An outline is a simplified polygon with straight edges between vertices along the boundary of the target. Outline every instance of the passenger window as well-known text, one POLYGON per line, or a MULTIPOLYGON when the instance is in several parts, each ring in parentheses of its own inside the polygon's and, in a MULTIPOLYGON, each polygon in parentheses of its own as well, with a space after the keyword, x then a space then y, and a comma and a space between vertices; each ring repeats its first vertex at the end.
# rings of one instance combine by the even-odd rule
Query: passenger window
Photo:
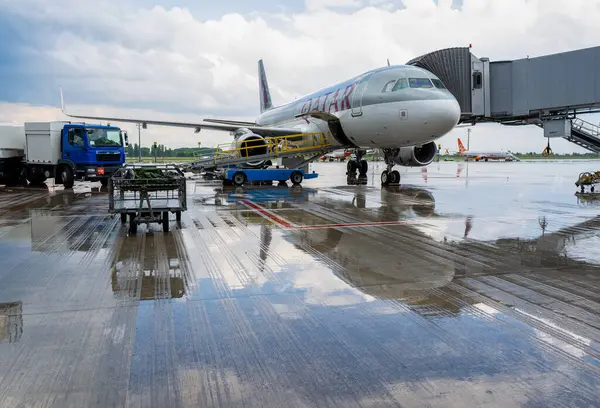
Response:
POLYGON ((436 88, 445 89, 447 89, 446 88, 442 81, 438 79, 431 78, 432 83, 433 83, 436 88))
POLYGON ((409 78, 409 84, 411 88, 432 88, 433 86, 431 82, 428 78, 409 78))
POLYGON ((79 129, 75 128, 77 129, 69 129, 68 134, 68 141, 72 146, 79 147, 84 147, 83 134, 83 129, 79 129))
POLYGON ((396 81, 397 80, 392 80, 385 84, 385 85, 382 91, 383 93, 386 92, 391 92, 389 91, 393 88, 396 81))
POLYGON ((408 82, 406 78, 400 78, 392 90, 392 92, 402 89, 408 88, 408 82))

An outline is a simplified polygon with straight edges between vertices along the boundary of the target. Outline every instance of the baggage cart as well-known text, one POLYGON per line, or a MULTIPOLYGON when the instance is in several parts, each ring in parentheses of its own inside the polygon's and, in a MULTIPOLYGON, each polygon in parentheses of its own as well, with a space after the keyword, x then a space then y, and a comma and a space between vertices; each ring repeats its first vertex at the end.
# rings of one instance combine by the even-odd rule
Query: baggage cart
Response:
POLYGON ((113 214, 119 214, 124 225, 129 219, 129 233, 136 234, 138 224, 162 223, 164 233, 169 231, 169 213, 175 213, 178 226, 181 226, 181 213, 187 210, 186 179, 182 171, 172 164, 126 164, 115 172, 109 181, 108 189, 109 199, 109 212, 113 214))

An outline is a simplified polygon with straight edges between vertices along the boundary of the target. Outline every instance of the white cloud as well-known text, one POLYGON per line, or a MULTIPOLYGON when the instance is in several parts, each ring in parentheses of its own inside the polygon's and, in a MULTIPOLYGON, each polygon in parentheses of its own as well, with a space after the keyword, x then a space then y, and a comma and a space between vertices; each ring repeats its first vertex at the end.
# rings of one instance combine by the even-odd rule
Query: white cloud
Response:
MULTIPOLYGON (((146 8, 136 8, 105 0, 92 3, 69 0, 59 0, 42 6, 41 0, 22 0, 0 4, 0 11, 7 10, 44 24, 65 24, 53 31, 57 35, 39 52, 59 63, 62 84, 67 92, 76 93, 78 102, 85 102, 87 93, 97 99, 101 95, 105 105, 138 105, 162 111, 199 112, 190 119, 226 114, 252 118, 258 111, 256 60, 264 58, 274 103, 281 103, 367 70, 384 64, 388 57, 393 64, 401 64, 416 56, 441 48, 474 44, 473 53, 480 57, 489 56, 492 61, 548 54, 595 45, 600 34, 600 7, 583 0, 572 0, 566 8, 563 0, 464 0, 461 11, 454 9, 451 1, 403 0, 404 8, 396 8, 397 1, 307 0, 305 11, 286 14, 255 13, 251 15, 227 14, 218 19, 206 20, 184 8, 166 8, 158 5, 146 8), (63 18, 67 8, 71 18, 63 18)), ((490 143, 481 148, 542 151, 545 141, 536 127, 520 129, 478 126, 476 133, 489 135, 490 143)), ((559 140, 556 151, 576 149, 570 144, 559 140)), ((456 134, 466 133, 458 130, 444 143, 454 147, 456 134)), ((174 119, 180 115, 148 112, 161 117, 174 119)), ((120 113, 131 117, 134 111, 119 109, 120 113)), ((161 133, 180 134, 176 131, 161 129, 161 133)), ((94 107, 93 111, 104 111, 109 108, 94 107)), ((479 148, 473 137, 472 147, 479 148)))

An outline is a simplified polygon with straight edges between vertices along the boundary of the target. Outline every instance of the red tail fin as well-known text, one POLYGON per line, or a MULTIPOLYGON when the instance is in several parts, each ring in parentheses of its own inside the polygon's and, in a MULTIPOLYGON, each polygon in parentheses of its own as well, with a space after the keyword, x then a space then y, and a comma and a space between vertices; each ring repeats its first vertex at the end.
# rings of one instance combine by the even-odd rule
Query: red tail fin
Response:
POLYGON ((458 138, 458 149, 461 154, 467 151, 464 146, 460 138, 458 138))

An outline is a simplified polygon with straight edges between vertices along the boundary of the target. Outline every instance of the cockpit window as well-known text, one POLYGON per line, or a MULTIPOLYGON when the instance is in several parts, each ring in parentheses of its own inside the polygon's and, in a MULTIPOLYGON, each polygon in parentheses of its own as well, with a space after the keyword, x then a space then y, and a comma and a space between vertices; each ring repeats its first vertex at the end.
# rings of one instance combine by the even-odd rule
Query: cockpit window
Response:
POLYGON ((408 82, 406 78, 399 78, 392 90, 392 92, 397 91, 401 89, 408 88, 408 82))
POLYGON ((442 81, 438 79, 431 78, 431 80, 436 88, 445 89, 447 89, 446 88, 442 81))
POLYGON ((385 84, 385 85, 382 90, 382 92, 390 92, 390 91, 394 86, 394 85, 396 82, 396 80, 392 80, 385 84))
POLYGON ((429 78, 409 78, 409 84, 411 88, 432 88, 433 86, 429 78))

